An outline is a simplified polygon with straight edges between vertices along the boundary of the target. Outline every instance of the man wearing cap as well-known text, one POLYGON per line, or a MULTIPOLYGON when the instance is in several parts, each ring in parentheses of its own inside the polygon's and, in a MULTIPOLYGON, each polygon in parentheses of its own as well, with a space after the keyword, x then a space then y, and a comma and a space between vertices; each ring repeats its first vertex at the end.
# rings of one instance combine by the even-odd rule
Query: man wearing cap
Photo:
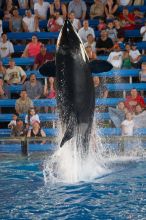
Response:
POLYGON ((54 58, 53 54, 47 52, 47 49, 45 45, 43 44, 42 44, 40 49, 40 53, 35 57, 34 66, 34 70, 40 69, 38 68, 43 65, 45 62, 54 60, 54 58))
POLYGON ((4 77, 4 79, 7 83, 7 84, 11 85, 12 84, 23 84, 26 79, 26 77, 27 77, 25 72, 24 71, 20 66, 16 66, 15 63, 16 62, 12 59, 10 59, 9 62, 9 67, 6 71, 6 73, 4 77))
POLYGON ((108 57, 107 61, 111 63, 112 64, 114 69, 121 69, 121 68, 123 61, 123 53, 120 48, 119 44, 116 43, 113 48, 115 50, 111 52, 108 57))

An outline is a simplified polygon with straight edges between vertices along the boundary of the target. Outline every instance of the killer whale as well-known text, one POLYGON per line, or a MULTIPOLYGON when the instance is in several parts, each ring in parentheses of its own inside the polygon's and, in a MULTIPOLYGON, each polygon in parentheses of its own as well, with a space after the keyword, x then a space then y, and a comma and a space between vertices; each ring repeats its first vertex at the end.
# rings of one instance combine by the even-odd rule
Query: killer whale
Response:
POLYGON ((76 138, 77 148, 82 145, 84 151, 88 151, 89 144, 94 113, 95 103, 94 84, 93 86, 92 72, 98 73, 108 71, 112 69, 112 65, 106 61, 100 60, 95 60, 90 63, 82 42, 76 31, 74 29, 70 21, 66 19, 58 37, 56 49, 55 61, 45 63, 39 70, 42 75, 49 76, 56 76, 57 96, 57 102, 60 115, 60 119, 62 123, 64 130, 64 135, 60 144, 60 148, 70 139, 75 136, 76 138))

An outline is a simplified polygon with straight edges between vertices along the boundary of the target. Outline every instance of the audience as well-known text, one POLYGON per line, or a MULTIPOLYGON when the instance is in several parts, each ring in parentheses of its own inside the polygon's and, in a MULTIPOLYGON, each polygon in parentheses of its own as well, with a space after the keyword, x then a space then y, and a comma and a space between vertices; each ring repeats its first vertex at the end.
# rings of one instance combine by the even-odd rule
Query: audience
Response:
POLYGON ((75 13, 74 12, 70 12, 68 18, 69 16, 70 21, 77 32, 78 32, 81 27, 81 23, 79 19, 75 18, 75 13))
POLYGON ((20 9, 29 9, 29 0, 18 0, 18 5, 20 9))
POLYGON ((95 34, 93 28, 89 27, 89 23, 88 20, 84 20, 83 23, 83 27, 79 29, 81 30, 78 31, 78 33, 80 37, 83 42, 83 43, 87 42, 87 37, 89 34, 93 34, 92 35, 95 40, 95 34))
POLYGON ((64 22, 62 17, 59 12, 55 11, 57 12, 53 13, 55 14, 51 16, 48 21, 47 27, 49 32, 59 32, 61 28, 62 27, 64 22))
POLYGON ((85 47, 90 46, 91 47, 93 52, 96 52, 96 43, 94 38, 92 34, 88 34, 87 37, 87 42, 84 43, 84 47, 87 48, 85 47))
POLYGON ((72 10, 75 14, 75 18, 79 19, 84 20, 86 16, 87 7, 85 1, 79 0, 73 0, 69 2, 68 9, 68 13, 72 12, 72 10))
POLYGON ((122 68, 125 69, 130 69, 131 67, 130 53, 129 55, 131 48, 131 46, 128 42, 125 46, 125 51, 123 53, 123 63, 122 68))
POLYGON ((2 33, 1 37, 2 41, 0 43, 0 57, 2 58, 11 57, 12 56, 14 52, 14 48, 12 43, 7 39, 7 34, 3 33, 2 33))
POLYGON ((107 29, 106 30, 108 34, 108 37, 112 39, 113 43, 117 41, 117 30, 115 29, 113 21, 109 21, 107 25, 107 29))
POLYGON ((17 119, 16 121, 16 125, 12 128, 11 132, 11 136, 14 137, 18 137, 27 135, 26 134, 26 132, 23 121, 21 119, 17 119))
POLYGON ((133 134, 134 126, 134 122, 132 114, 129 112, 127 112, 125 117, 127 118, 121 123, 122 135, 123 136, 132 136, 133 134))
POLYGON ((111 19, 115 18, 115 17, 117 14, 118 5, 117 1, 113 0, 107 0, 104 10, 105 10, 105 14, 107 19, 111 19))
POLYGON ((32 100, 28 97, 27 92, 24 90, 23 89, 20 93, 20 98, 17 99, 15 105, 15 110, 18 115, 20 114, 27 113, 28 113, 29 109, 33 107, 34 107, 33 104, 32 100))
POLYGON ((27 77, 25 71, 20 67, 22 66, 17 66, 15 65, 15 61, 12 59, 10 59, 9 62, 9 66, 6 70, 6 75, 5 73, 4 79, 7 83, 7 84, 11 85, 12 84, 23 84, 25 82, 26 78, 27 77))
POLYGON ((112 42, 111 38, 108 37, 108 34, 106 30, 102 30, 100 34, 100 36, 97 41, 96 44, 96 49, 97 55, 102 55, 100 54, 104 55, 108 55, 111 51, 113 47, 113 40, 112 42))
POLYGON ((3 79, 1 77, 0 79, 0 99, 5 99, 10 98, 10 94, 9 90, 8 85, 5 84, 3 79))
POLYGON ((32 128, 33 123, 36 121, 38 121, 40 123, 39 115, 37 114, 35 108, 30 108, 27 115, 25 117, 25 125, 27 130, 30 130, 28 129, 32 128))
POLYGON ((6 73, 6 69, 3 64, 2 60, 0 60, 0 78, 4 79, 6 73))
POLYGON ((27 96, 31 99, 38 99, 42 96, 43 92, 43 87, 41 82, 36 79, 36 75, 33 73, 32 73, 29 78, 29 80, 25 82, 23 86, 23 90, 25 90, 27 94, 27 96))
POLYGON ((42 65, 48 61, 50 61, 54 60, 54 58, 53 54, 47 52, 47 49, 45 45, 43 44, 42 44, 40 49, 40 53, 35 57, 34 65, 33 69, 35 70, 39 69, 42 65))
POLYGON ((22 20, 23 22, 23 28, 25 32, 40 32, 39 26, 38 17, 32 14, 31 10, 26 10, 25 13, 25 15, 22 20))
POLYGON ((97 19, 105 17, 104 16, 104 5, 102 1, 100 0, 94 0, 94 4, 91 5, 90 10, 90 18, 93 19, 97 19))
POLYGON ((13 114, 12 116, 12 120, 8 123, 8 127, 9 129, 13 129, 16 125, 17 119, 18 119, 18 115, 17 114, 13 114))
POLYGON ((47 17, 48 10, 50 7, 50 3, 43 0, 39 0, 35 3, 34 4, 34 10, 35 14, 39 20, 43 20, 48 18, 47 17))
POLYGON ((22 20, 22 16, 19 15, 19 13, 18 8, 14 8, 12 12, 12 16, 9 20, 9 30, 12 32, 22 32, 23 30, 22 20))
POLYGON ((140 104, 143 109, 145 107, 145 103, 143 98, 134 87, 132 90, 131 88, 130 94, 131 95, 127 96, 125 101, 125 105, 129 112, 130 111, 132 113, 136 112, 135 111, 135 107, 136 109, 137 104, 140 104))
POLYGON ((111 63, 114 69, 121 69, 123 61, 123 52, 122 52, 120 47, 119 44, 116 43, 113 48, 113 49, 112 53, 111 51, 108 57, 107 61, 111 63))
POLYGON ((136 68, 140 68, 141 66, 141 54, 137 48, 137 46, 134 42, 131 46, 131 49, 129 53, 131 63, 132 67, 136 68))
POLYGON ((135 21, 134 14, 133 13, 129 13, 129 12, 128 8, 124 7, 122 12, 119 16, 119 18, 122 24, 123 29, 126 30, 131 30, 135 29, 135 21))
POLYGON ((89 45, 85 47, 86 52, 90 61, 95 60, 97 58, 96 54, 97 53, 93 51, 91 46, 89 45))
POLYGON ((67 9, 65 4, 63 2, 62 4, 60 0, 54 0, 54 1, 50 6, 50 16, 54 16, 56 12, 60 12, 59 13, 63 18, 64 20, 66 18, 67 14, 67 9))
POLYGON ((22 57, 31 57, 35 58, 40 52, 40 49, 42 44, 38 39, 36 35, 33 35, 32 38, 31 42, 27 44, 24 51, 22 55, 22 57))

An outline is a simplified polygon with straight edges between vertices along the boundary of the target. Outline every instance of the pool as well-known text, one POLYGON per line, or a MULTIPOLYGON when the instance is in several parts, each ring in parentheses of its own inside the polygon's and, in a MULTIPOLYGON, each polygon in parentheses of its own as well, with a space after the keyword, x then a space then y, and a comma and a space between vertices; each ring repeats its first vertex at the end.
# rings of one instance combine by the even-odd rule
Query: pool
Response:
POLYGON ((122 220, 130 219, 135 220, 146 220, 146 162, 145 158, 118 158, 112 162, 110 166, 111 172, 103 175, 90 181, 83 181, 71 184, 58 182, 45 184, 43 173, 43 162, 46 156, 43 154, 36 154, 35 153, 26 157, 16 154, 1 154, 0 157, 0 219, 15 219, 54 220, 95 220, 102 219, 111 220, 109 219, 122 220))

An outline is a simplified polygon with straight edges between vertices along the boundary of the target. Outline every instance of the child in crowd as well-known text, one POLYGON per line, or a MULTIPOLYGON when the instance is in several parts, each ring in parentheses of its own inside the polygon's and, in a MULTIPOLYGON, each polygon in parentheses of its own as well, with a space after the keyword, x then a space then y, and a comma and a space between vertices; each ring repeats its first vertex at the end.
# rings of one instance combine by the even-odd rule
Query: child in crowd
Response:
POLYGON ((115 29, 113 21, 109 21, 107 27, 106 32, 107 30, 108 36, 108 37, 112 39, 113 42, 117 41, 117 30, 115 29))
POLYGON ((100 31, 106 29, 106 26, 105 19, 101 17, 100 19, 99 17, 99 24, 97 25, 97 29, 100 31))
POLYGON ((134 42, 131 46, 131 49, 129 53, 131 63, 132 67, 136 68, 140 68, 141 66, 141 54, 137 48, 137 46, 134 42))
POLYGON ((27 115, 26 114, 25 119, 26 129, 27 129, 31 128, 33 123, 35 122, 33 121, 38 121, 40 123, 39 115, 37 114, 35 108, 30 108, 27 115))
POLYGON ((134 125, 133 117, 132 113, 128 112, 127 112, 125 116, 127 118, 121 123, 122 135, 123 136, 132 136, 133 135, 134 125))
POLYGON ((13 129, 14 127, 15 125, 16 127, 16 122, 18 118, 17 114, 13 114, 12 119, 9 123, 8 126, 8 128, 13 129))

